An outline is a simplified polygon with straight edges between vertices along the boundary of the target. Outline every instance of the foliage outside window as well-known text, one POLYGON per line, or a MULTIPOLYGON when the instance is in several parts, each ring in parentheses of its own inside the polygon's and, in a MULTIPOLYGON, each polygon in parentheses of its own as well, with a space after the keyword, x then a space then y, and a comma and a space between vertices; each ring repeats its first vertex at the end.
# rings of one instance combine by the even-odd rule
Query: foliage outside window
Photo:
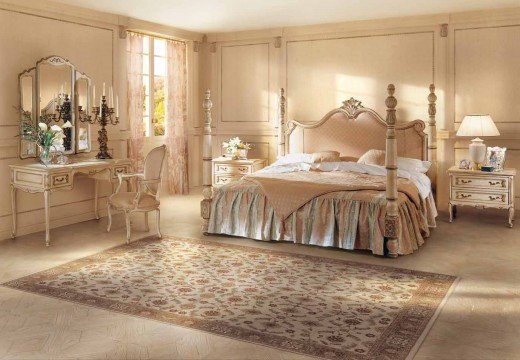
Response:
POLYGON ((166 94, 167 74, 166 40, 149 36, 143 36, 143 68, 142 72, 143 84, 143 112, 144 136, 160 136, 165 135, 166 94))

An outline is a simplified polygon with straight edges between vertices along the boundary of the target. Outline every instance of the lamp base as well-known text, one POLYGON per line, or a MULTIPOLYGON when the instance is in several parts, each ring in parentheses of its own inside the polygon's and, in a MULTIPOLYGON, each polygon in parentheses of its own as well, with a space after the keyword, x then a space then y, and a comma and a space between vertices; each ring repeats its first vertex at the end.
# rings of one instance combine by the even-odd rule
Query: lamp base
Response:
POLYGON ((473 168, 474 170, 478 170, 480 166, 484 163, 486 154, 486 146, 483 141, 483 140, 477 137, 471 141, 471 143, 469 146, 469 152, 470 158, 473 163, 473 168))

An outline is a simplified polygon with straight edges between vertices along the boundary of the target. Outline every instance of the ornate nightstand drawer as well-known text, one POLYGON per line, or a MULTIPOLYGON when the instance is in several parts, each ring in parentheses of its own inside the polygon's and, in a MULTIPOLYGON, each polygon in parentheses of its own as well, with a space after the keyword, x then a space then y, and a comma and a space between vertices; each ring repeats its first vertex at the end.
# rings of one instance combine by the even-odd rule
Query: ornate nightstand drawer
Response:
POLYGON ((217 185, 225 185, 239 180, 243 177, 240 175, 223 175, 215 174, 214 177, 214 184, 217 185))
POLYGON ((504 190, 508 188, 508 177, 495 177, 489 176, 479 177, 475 176, 453 175, 452 178, 452 186, 460 188, 474 188, 491 189, 504 190))
POLYGON ((475 203, 490 204, 495 206, 500 205, 505 205, 509 204, 509 196, 507 192, 502 193, 498 192, 487 192, 485 191, 481 192, 473 191, 469 191, 461 189, 452 189, 452 200, 459 202, 466 202, 475 203))
POLYGON ((56 188, 71 185, 72 176, 69 175, 71 174, 65 173, 63 174, 55 174, 51 175, 51 184, 50 184, 52 188, 56 188))
POLYGON ((215 173, 236 174, 242 174, 244 175, 252 173, 252 166, 250 165, 241 165, 221 164, 217 164, 219 163, 215 164, 215 173))

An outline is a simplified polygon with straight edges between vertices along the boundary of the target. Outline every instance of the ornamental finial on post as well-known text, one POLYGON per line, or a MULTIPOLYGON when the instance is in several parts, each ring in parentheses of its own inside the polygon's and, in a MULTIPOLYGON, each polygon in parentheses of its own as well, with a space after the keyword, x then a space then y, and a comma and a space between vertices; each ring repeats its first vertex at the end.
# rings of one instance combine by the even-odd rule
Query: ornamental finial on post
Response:
POLYGON ((386 120, 388 125, 395 125, 396 122, 395 109, 397 105, 397 101, 395 97, 393 96, 395 92, 395 87, 393 84, 389 84, 387 88, 388 96, 385 101, 385 103, 387 107, 387 116, 386 120))

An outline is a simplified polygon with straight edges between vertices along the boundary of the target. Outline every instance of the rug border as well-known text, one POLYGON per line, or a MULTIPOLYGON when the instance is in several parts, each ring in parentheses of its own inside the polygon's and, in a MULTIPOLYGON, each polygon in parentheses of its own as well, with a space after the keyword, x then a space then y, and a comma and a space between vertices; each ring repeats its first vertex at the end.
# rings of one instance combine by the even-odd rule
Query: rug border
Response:
MULTIPOLYGON (((92 254, 43 270, 18 278, 4 282, 0 286, 36 295, 43 295, 47 297, 87 306, 106 311, 111 311, 128 316, 135 316, 146 320, 157 321, 165 324, 177 326, 217 336, 221 336, 238 341, 242 341, 253 344, 287 352, 317 358, 323 358, 323 356, 313 354, 309 352, 272 345, 205 329, 195 326, 185 325, 165 319, 136 314, 122 309, 100 307, 99 305, 91 304, 84 300, 73 299, 49 293, 34 292, 29 289, 10 284, 10 283, 26 280, 31 280, 35 276, 42 274, 54 269, 65 268, 70 264, 91 259, 97 261, 96 257, 105 254, 105 260, 118 255, 114 253, 116 249, 133 248, 150 243, 167 239, 171 241, 176 241, 248 251, 259 252, 273 255, 307 259, 314 262, 324 262, 368 268, 386 272, 417 275, 425 280, 438 280, 451 281, 451 285, 437 306, 434 313, 408 353, 405 358, 408 359, 413 358, 446 302, 459 278, 456 276, 422 271, 377 264, 366 263, 343 259, 332 258, 316 255, 295 253, 274 249, 227 243, 205 239, 201 239, 172 235, 165 235, 162 239, 153 235, 135 241, 129 244, 119 244, 92 254)), ((355 354, 348 352, 348 359, 365 359, 367 354, 355 354)), ((81 297, 85 295, 68 290, 81 297)), ((330 349, 333 353, 339 350, 330 349)))

